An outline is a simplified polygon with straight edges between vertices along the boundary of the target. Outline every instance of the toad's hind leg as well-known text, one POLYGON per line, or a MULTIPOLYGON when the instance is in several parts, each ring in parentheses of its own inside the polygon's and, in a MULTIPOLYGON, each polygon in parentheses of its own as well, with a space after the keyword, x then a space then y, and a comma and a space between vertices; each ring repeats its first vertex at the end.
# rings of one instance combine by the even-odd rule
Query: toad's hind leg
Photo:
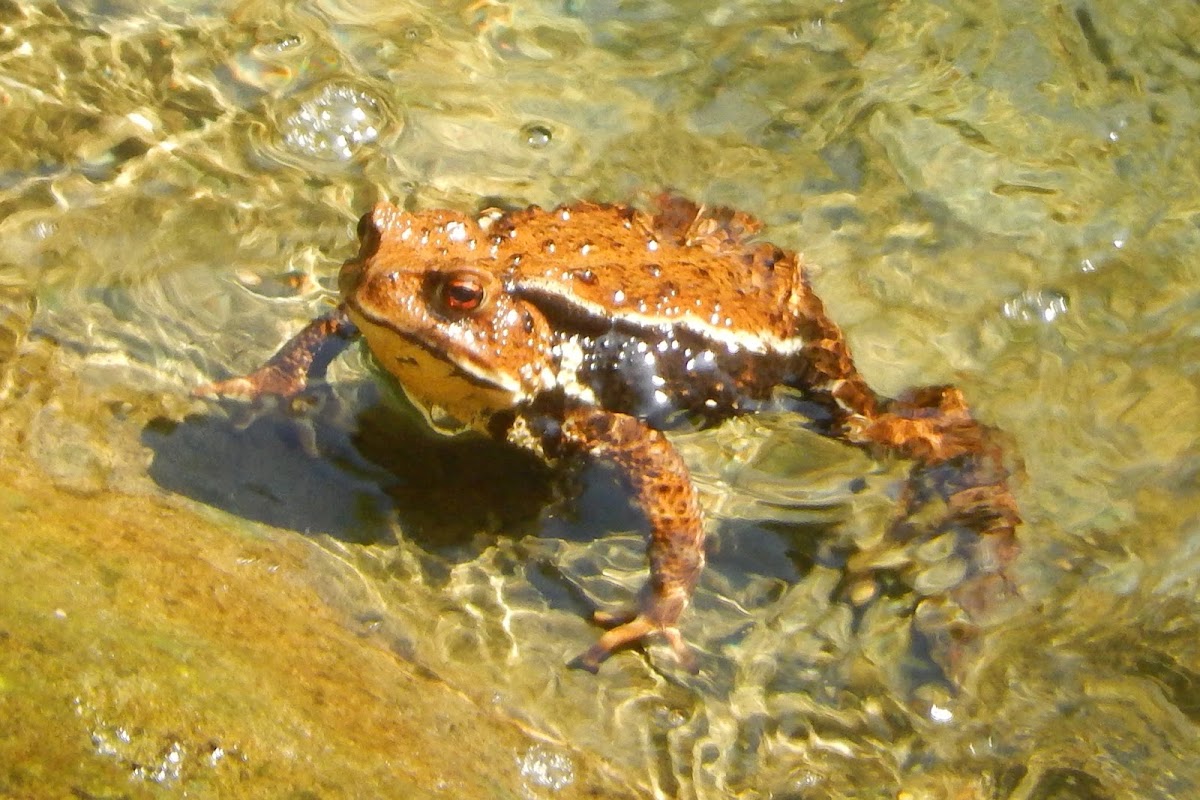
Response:
POLYGON ((957 526, 982 536, 990 551, 988 558, 1001 573, 1019 550, 1014 531, 1020 520, 1017 504, 1008 486, 1009 474, 999 432, 978 422, 972 415, 960 390, 952 386, 935 386, 911 390, 886 404, 882 411, 869 420, 861 420, 848 434, 848 440, 870 447, 882 447, 900 453, 914 462, 904 494, 905 509, 895 528, 902 531, 922 507, 935 498, 945 504, 944 515, 933 528, 937 533, 957 526))
POLYGON ((694 673, 697 661, 678 630, 678 622, 689 603, 704 565, 704 528, 696 493, 683 460, 663 435, 631 416, 593 409, 579 409, 568 413, 562 427, 564 448, 611 460, 621 471, 649 523, 650 580, 640 594, 637 609, 618 614, 596 613, 596 621, 613 627, 590 648, 571 663, 593 672, 615 651, 657 635, 664 637, 681 665, 694 673))
MULTIPOLYGON (((1007 482, 1009 474, 998 432, 980 423, 971 413, 960 390, 951 386, 927 387, 908 391, 896 399, 881 398, 870 388, 856 368, 841 330, 825 314, 819 300, 801 283, 789 301, 798 329, 806 344, 795 357, 787 382, 827 411, 828 418, 816 426, 824 433, 875 453, 892 453, 912 461, 901 511, 891 527, 889 541, 907 541, 924 528, 926 539, 956 528, 975 540, 962 543, 976 555, 972 578, 952 592, 971 611, 988 605, 992 596, 1011 592, 1005 569, 1019 551, 1014 530, 1021 520, 1007 482), (941 518, 931 521, 919 512, 933 500, 942 503, 941 518)), ((865 565, 875 563, 870 553, 863 553, 851 562, 851 571, 871 571, 865 565)))

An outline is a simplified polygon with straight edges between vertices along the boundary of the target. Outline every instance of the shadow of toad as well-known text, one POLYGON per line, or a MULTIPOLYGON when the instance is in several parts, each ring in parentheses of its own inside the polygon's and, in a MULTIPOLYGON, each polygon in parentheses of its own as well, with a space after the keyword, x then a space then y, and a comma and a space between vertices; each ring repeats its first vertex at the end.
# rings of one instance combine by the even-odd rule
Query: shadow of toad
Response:
POLYGON ((190 415, 182 420, 155 419, 143 429, 142 442, 154 452, 149 474, 160 487, 248 520, 308 534, 326 534, 340 541, 363 544, 395 541, 394 524, 435 550, 456 547, 480 532, 519 529, 534 523, 552 495, 548 469, 531 455, 475 435, 444 437, 370 399, 358 399, 354 415, 326 390, 318 390, 316 401, 299 413, 250 407, 232 400, 214 404, 212 414, 190 415))

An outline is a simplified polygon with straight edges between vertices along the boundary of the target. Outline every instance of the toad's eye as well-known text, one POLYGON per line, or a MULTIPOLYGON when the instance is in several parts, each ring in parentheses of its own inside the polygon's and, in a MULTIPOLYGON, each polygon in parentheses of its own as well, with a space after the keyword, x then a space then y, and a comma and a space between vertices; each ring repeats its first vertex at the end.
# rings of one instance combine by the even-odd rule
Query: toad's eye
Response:
POLYGON ((460 270, 444 275, 437 285, 435 299, 439 310, 448 316, 459 317, 470 314, 482 308, 487 298, 487 294, 484 277, 474 271, 460 270))

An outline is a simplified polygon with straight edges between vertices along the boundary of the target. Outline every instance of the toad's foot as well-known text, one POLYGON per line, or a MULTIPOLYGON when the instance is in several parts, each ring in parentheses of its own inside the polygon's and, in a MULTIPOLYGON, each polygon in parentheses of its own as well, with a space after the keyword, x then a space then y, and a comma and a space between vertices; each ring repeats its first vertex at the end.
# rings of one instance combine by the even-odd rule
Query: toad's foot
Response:
POLYGON ((267 363, 248 374, 195 387, 191 394, 196 397, 233 397, 254 399, 266 396, 293 397, 303 392, 307 384, 306 378, 270 363, 267 363))
POLYGON ((358 334, 357 329, 349 319, 342 306, 333 312, 313 320, 263 365, 249 374, 196 387, 193 391, 194 396, 226 396, 256 399, 265 396, 293 397, 305 391, 310 375, 322 375, 331 360, 344 350, 358 334))
POLYGON ((597 623, 606 626, 614 626, 602 636, 593 646, 570 662, 570 666, 596 673, 603 662, 618 650, 639 644, 655 636, 661 635, 668 643, 674 656, 681 667, 693 675, 699 672, 698 660, 674 622, 668 623, 656 619, 652 612, 638 612, 628 611, 619 613, 595 612, 594 619, 597 623))

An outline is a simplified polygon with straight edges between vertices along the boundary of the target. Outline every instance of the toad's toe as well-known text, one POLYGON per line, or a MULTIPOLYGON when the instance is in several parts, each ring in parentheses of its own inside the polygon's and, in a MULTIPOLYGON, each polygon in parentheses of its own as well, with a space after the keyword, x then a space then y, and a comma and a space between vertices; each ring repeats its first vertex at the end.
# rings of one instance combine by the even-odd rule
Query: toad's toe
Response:
POLYGON ((629 613, 617 614, 598 612, 594 617, 602 624, 616 624, 613 628, 603 634, 593 646, 570 662, 570 666, 596 673, 602 663, 618 650, 644 643, 649 638, 660 634, 665 638, 678 662, 684 669, 693 674, 698 673, 698 660, 676 626, 657 623, 646 615, 629 613))

